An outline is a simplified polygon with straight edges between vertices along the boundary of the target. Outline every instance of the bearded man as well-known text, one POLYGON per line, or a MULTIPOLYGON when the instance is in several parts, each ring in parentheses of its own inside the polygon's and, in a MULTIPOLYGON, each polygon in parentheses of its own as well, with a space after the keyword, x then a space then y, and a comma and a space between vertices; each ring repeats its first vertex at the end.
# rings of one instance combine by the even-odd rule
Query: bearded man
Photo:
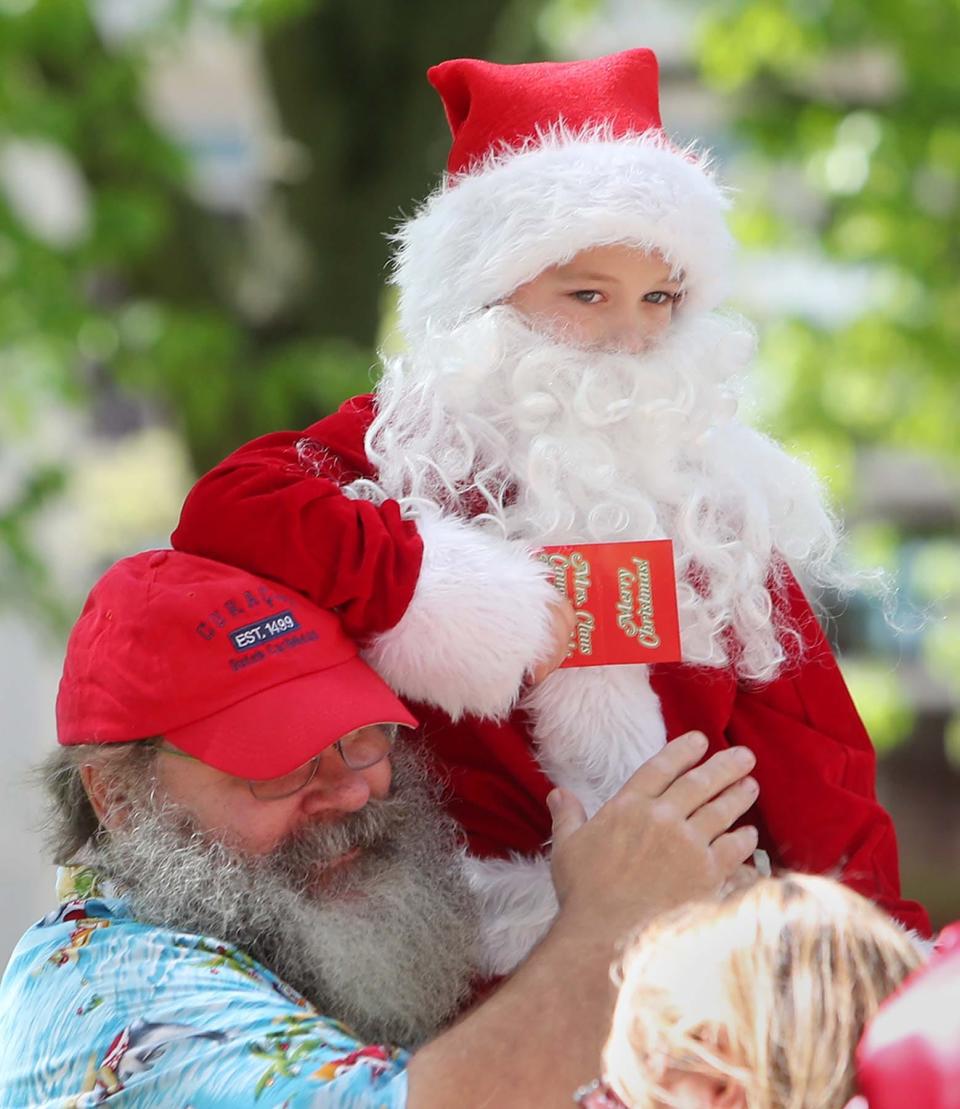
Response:
POLYGON ((398 233, 394 275, 407 354, 388 363, 374 396, 355 398, 302 433, 269 434, 234 453, 196 485, 185 505, 174 546, 267 573, 338 611, 378 672, 416 707, 422 745, 451 782, 450 809, 470 837, 469 875, 484 904, 487 971, 508 972, 542 934, 557 908, 543 846, 550 834, 545 799, 553 784, 571 789, 592 812, 672 736, 703 729, 716 749, 743 742, 757 753, 760 794, 754 818, 774 865, 837 875, 924 935, 930 930, 923 908, 901 898, 893 824, 875 800, 875 754, 793 570, 815 584, 831 583, 838 531, 807 468, 736 418, 739 382, 754 345, 742 323, 717 312, 732 262, 724 195, 700 157, 672 147, 660 128, 655 57, 647 50, 634 50, 597 61, 509 66, 460 59, 431 69, 454 136, 446 179, 398 233), (667 538, 674 544, 683 663, 556 670, 570 627, 535 552, 543 544, 667 538))
POLYGON ((549 936, 516 976, 446 1032, 472 993, 477 912, 459 862, 459 831, 439 807, 416 760, 392 736, 397 727, 416 723, 390 689, 361 661, 335 615, 264 579, 193 556, 158 550, 122 560, 97 583, 71 636, 57 706, 59 752, 47 763, 55 860, 75 865, 61 875, 61 906, 25 933, 0 984, 0 1105, 89 1107, 111 1100, 130 1107, 185 1106, 206 1109, 255 1105, 441 1109, 469 1097, 471 1104, 562 1105, 595 1068, 613 1000, 607 972, 617 938, 656 911, 717 888, 756 846, 756 829, 728 830, 755 797, 750 751, 720 752, 695 769, 708 748, 705 736, 685 736, 645 766, 611 805, 588 822, 570 794, 555 796, 555 881, 563 908, 549 936))

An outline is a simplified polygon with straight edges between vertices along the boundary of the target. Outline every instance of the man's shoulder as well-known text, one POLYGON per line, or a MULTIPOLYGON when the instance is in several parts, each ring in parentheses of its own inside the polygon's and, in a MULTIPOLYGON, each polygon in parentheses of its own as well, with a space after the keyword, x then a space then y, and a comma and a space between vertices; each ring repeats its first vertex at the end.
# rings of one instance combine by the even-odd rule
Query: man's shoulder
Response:
MULTIPOLYGON (((59 905, 29 928, 16 947, 3 980, 2 995, 18 989, 31 994, 54 994, 62 985, 69 991, 75 987, 70 970, 78 971, 81 985, 99 984, 106 987, 114 975, 125 992, 136 991, 141 973, 148 979, 143 988, 154 989, 170 977, 189 977, 198 990, 209 984, 217 988, 242 983, 274 992, 291 1003, 305 1007, 307 1003, 266 968, 237 947, 218 939, 135 917, 123 899, 87 867, 67 867, 58 872, 59 905), (62 968, 68 972, 62 975, 55 973, 62 968)), ((118 986, 109 987, 116 995, 118 986)))
MULTIPOLYGON (((162 1104, 183 1063, 194 1063, 203 1092, 219 1091, 212 1101, 201 1096, 198 1104, 247 1104, 231 1098, 241 1089, 251 1098, 273 1085, 286 1085, 291 1091, 384 1088, 383 1105, 402 1104, 403 1084, 390 1085, 404 1074, 406 1054, 388 1046, 363 1044, 347 1027, 316 1011, 302 996, 238 947, 219 939, 136 920, 120 899, 92 897, 68 900, 31 927, 17 946, 0 988, 0 1104, 16 1090, 16 1104, 40 1103, 54 1093, 71 1096, 83 1089, 107 1096, 119 1088, 142 1087, 146 1104, 162 1104), (287 1066, 292 1053, 312 1067, 309 1074, 287 1066)), ((342 1104, 334 1093, 330 1106, 342 1104)))
POLYGON ((38 984, 43 981, 45 968, 63 966, 77 961, 81 949, 88 947, 96 933, 130 923, 121 902, 106 896, 99 890, 94 894, 82 897, 70 896, 27 929, 14 949, 0 988, 0 997, 7 993, 20 980, 38 984))

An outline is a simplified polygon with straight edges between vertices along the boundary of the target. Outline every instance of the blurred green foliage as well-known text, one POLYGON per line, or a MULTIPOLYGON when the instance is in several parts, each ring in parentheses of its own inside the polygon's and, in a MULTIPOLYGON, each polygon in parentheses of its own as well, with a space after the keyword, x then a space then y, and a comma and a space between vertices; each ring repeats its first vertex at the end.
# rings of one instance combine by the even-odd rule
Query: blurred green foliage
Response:
POLYGON ((789 386, 777 395, 776 431, 787 439, 828 438, 838 445, 837 467, 851 464, 850 446, 879 444, 923 450, 960 460, 957 348, 960 338, 960 2, 948 0, 721 0, 708 4, 698 40, 703 77, 723 98, 735 97, 734 128, 761 165, 754 188, 738 196, 734 220, 741 239, 749 246, 804 246, 813 225, 822 249, 840 262, 875 267, 872 302, 863 315, 836 330, 793 319, 772 326, 764 352, 789 386), (801 181, 809 220, 798 219, 790 180, 801 181))
POLYGON ((68 478, 63 455, 42 446, 51 413, 67 406, 92 425, 120 400, 147 420, 160 417, 182 433, 195 469, 203 470, 246 439, 276 428, 304 426, 334 408, 347 395, 370 388, 388 249, 385 233, 402 209, 424 194, 442 165, 445 123, 423 73, 437 58, 469 53, 522 61, 538 49, 534 30, 540 0, 478 0, 451 17, 447 0, 421 0, 410 6, 376 0, 355 6, 306 0, 238 0, 234 4, 181 0, 136 33, 106 42, 86 0, 24 0, 0 4, 0 150, 53 158, 75 192, 76 226, 50 229, 27 218, 8 190, 0 189, 0 466, 10 470, 0 488, 0 599, 39 602, 50 617, 63 616, 32 526, 68 478), (156 50, 176 50, 193 16, 232 21, 239 32, 258 37, 281 134, 296 155, 297 171, 273 183, 259 210, 246 218, 205 207, 192 187, 190 158, 153 121, 144 106, 144 80, 156 50), (297 251, 296 275, 266 312, 252 307, 237 277, 257 266, 259 246, 277 224, 297 251), (12 472, 13 446, 32 461, 12 472))
POLYGON ((877 751, 881 756, 896 747, 909 732, 912 722, 912 712, 909 698, 897 674, 890 665, 877 660, 858 659, 847 661, 844 666, 844 675, 851 693, 860 710, 863 721, 877 751))
MULTIPOLYGON (((762 362, 769 386, 766 419, 773 433, 811 461, 847 510, 856 507, 855 465, 864 448, 890 448, 931 455, 955 473, 960 461, 960 86, 960 2, 950 0, 716 0, 705 5, 698 40, 702 77, 721 97, 733 98, 732 125, 753 169, 735 205, 734 227, 747 248, 807 250, 812 232, 826 257, 869 274, 865 307, 851 319, 830 326, 797 316, 771 321, 765 330, 762 362)), ((901 590, 927 615, 919 652, 930 673, 960 696, 960 543, 955 532, 957 505, 938 523, 879 527, 886 534, 882 561, 900 580, 901 590), (902 544, 909 538, 922 553, 906 565, 902 544)), ((912 732, 911 699, 885 662, 844 664, 849 682, 879 749, 892 749, 912 732)), ((867 520, 852 547, 868 552, 867 566, 877 553, 878 522, 867 520)), ((903 649, 890 632, 888 644, 892 656, 903 649)), ((960 717, 951 726, 955 758, 960 717)))

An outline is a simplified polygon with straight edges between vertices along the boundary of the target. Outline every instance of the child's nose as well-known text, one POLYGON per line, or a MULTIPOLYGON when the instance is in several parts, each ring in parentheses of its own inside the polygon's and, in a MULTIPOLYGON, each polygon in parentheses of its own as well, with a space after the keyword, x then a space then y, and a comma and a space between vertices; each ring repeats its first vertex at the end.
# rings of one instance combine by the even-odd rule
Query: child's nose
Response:
POLYGON ((617 335, 616 341, 619 348, 633 354, 644 353, 651 345, 670 325, 672 318, 672 307, 656 306, 654 310, 647 301, 642 301, 636 307, 624 312, 616 322, 617 335))

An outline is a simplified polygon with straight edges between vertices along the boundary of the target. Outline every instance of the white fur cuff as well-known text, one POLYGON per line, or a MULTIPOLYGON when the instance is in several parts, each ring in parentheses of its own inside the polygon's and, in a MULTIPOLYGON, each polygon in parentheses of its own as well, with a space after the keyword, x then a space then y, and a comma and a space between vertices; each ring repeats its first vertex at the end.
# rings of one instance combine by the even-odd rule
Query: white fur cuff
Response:
POLYGON ((435 515, 417 521, 424 546, 423 562, 413 599, 397 625, 374 640, 364 657, 400 695, 440 707, 454 720, 467 713, 492 718, 504 717, 513 707, 527 672, 549 653, 551 642, 551 609, 557 597, 544 566, 526 546, 488 535, 459 518, 435 515))
POLYGON ((481 913, 481 971, 493 977, 511 973, 545 935, 557 914, 558 904, 552 880, 549 858, 542 856, 526 857, 515 855, 508 859, 480 859, 465 854, 463 864, 469 884, 479 898, 481 913))

